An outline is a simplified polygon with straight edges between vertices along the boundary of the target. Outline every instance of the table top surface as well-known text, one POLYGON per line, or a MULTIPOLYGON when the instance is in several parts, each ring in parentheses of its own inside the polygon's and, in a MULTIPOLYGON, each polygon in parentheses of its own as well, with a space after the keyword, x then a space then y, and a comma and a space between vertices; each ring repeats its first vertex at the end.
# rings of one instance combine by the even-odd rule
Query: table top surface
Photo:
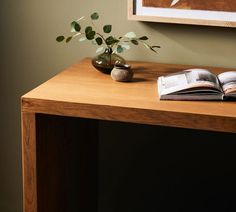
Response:
MULTIPOLYGON (((211 130, 230 132, 236 132, 236 102, 206 101, 160 101, 157 92, 157 77, 190 68, 197 67, 186 65, 174 65, 143 62, 130 62, 134 72, 134 78, 132 82, 124 83, 113 81, 109 75, 103 74, 96 70, 91 64, 89 57, 77 63, 67 69, 28 93, 22 97, 22 112, 42 113, 100 119, 122 121, 147 124, 153 124, 211 130), (199 119, 202 119, 205 125, 199 119), (212 127, 211 125, 217 125, 212 127)), ((204 67, 217 74, 231 69, 220 68, 204 67)))

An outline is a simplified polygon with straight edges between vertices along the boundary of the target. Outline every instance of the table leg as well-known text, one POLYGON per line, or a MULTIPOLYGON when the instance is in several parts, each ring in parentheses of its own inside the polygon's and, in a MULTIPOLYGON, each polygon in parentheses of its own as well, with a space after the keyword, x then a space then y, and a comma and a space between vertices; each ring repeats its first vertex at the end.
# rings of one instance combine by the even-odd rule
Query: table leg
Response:
POLYGON ((37 197, 36 176, 36 141, 35 114, 33 113, 29 113, 23 112, 22 115, 22 152, 23 174, 23 200, 24 212, 37 212, 37 197))
POLYGON ((97 211, 97 154, 98 150, 97 146, 98 142, 98 120, 93 120, 76 118, 59 116, 37 114, 30 118, 24 115, 23 120, 25 130, 23 132, 24 177, 24 205, 25 207, 24 212, 71 212, 76 211, 90 212, 97 211))

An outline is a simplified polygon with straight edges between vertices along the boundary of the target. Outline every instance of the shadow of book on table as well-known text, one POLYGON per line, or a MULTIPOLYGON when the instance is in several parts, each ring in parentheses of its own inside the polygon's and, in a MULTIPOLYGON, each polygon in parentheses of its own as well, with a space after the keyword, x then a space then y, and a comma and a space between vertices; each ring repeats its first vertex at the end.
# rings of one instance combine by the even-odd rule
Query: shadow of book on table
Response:
POLYGON ((236 71, 232 71, 224 72, 218 75, 213 74, 210 70, 194 68, 196 69, 189 69, 179 72, 159 77, 157 81, 158 91, 159 96, 160 100, 209 100, 236 101, 236 71))

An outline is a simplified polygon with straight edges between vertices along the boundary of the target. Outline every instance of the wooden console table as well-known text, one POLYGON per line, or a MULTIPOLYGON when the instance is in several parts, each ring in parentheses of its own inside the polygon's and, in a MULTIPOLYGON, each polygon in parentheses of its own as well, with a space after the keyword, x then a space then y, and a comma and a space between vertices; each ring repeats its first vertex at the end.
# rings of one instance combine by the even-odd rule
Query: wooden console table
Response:
MULTIPOLYGON (((121 83, 113 81, 109 75, 102 74, 94 69, 90 64, 90 59, 86 59, 72 66, 23 96, 22 101, 22 132, 23 158, 24 212, 71 211, 96 211, 97 205, 97 160, 98 120, 118 121, 151 125, 157 125, 225 132, 236 132, 236 102, 209 102, 163 101, 158 100, 156 81, 158 76, 190 68, 190 66, 135 62, 131 62, 135 71, 133 83, 121 83), (74 160, 79 167, 78 173, 73 171, 74 160), (73 197, 67 195, 73 192, 77 195, 73 197)), ((228 69, 206 67, 211 71, 219 73, 228 69)))

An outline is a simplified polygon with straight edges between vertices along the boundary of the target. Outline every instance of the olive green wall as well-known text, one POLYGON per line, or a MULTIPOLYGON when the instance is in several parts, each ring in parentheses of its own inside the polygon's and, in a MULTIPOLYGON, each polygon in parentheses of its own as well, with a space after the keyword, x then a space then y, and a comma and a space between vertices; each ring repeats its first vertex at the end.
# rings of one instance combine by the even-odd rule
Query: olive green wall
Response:
POLYGON ((55 43, 55 37, 59 34, 69 32, 69 24, 72 20, 84 15, 88 16, 91 12, 96 11, 100 13, 102 23, 112 23, 115 35, 121 35, 129 31, 134 31, 139 35, 146 35, 150 37, 150 43, 160 45, 162 47, 158 55, 154 54, 141 47, 134 47, 123 55, 126 59, 152 61, 170 63, 218 66, 227 67, 236 67, 235 52, 236 54, 236 30, 228 28, 192 26, 127 21, 127 1, 123 0, 119 1, 115 0, 66 0, 42 0, 38 1, 34 0, 3 0, 0 7, 1 53, 0 89, 1 93, 0 158, 0 211, 5 212, 20 212, 22 207, 21 160, 20 119, 20 96, 65 68, 71 64, 85 57, 92 56, 95 54, 95 47, 89 44, 75 41, 68 45, 55 43))

